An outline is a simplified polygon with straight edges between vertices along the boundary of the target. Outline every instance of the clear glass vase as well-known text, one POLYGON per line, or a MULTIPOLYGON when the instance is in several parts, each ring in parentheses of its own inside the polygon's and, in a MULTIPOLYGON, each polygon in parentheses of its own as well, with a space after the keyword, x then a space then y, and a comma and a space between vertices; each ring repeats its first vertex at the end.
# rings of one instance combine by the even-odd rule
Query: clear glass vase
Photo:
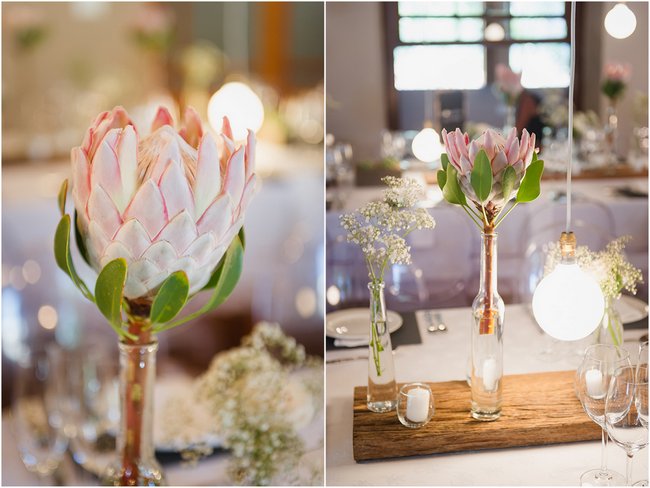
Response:
POLYGON ((497 234, 493 232, 483 232, 482 237, 480 282, 479 292, 472 305, 473 320, 471 346, 471 415, 476 419, 486 421, 496 420, 500 416, 502 401, 503 353, 503 337, 504 303, 497 291, 497 234))
POLYGON ((386 412, 395 409, 397 402, 397 385, 395 379, 393 354, 390 335, 388 329, 384 296, 384 282, 374 281, 367 284, 370 292, 370 332, 368 366, 368 384, 367 403, 368 409, 374 412, 386 412))
POLYGON ((612 100, 607 108, 606 116, 607 118, 606 123, 604 128, 605 138, 609 155, 609 160, 610 164, 618 164, 618 149, 617 145, 618 133, 618 120, 616 103, 612 100))
POLYGON ((153 437, 154 391, 157 344, 156 339, 146 343, 133 344, 124 342, 119 342, 120 366, 120 377, 119 392, 121 417, 117 440, 117 458, 114 464, 108 467, 102 478, 102 484, 112 486, 160 486, 165 484, 162 470, 155 457, 153 437))
POLYGON ((616 346, 621 346, 623 342, 623 334, 624 330, 621 317, 615 306, 616 300, 611 298, 606 298, 605 306, 605 310, 602 318, 601 323, 596 332, 596 343, 605 344, 610 344, 616 346))

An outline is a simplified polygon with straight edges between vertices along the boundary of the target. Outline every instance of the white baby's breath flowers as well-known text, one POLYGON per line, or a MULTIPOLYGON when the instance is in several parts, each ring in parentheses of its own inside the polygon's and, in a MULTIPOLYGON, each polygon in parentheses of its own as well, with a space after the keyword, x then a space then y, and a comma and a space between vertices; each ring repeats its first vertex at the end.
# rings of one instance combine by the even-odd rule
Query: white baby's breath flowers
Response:
POLYGON ((406 236, 415 230, 434 228, 435 222, 426 209, 415 207, 422 197, 423 189, 415 180, 388 176, 381 179, 388 187, 383 193, 383 200, 375 202, 370 202, 354 212, 341 216, 341 225, 348 233, 348 241, 359 245, 365 257, 370 279, 374 282, 383 282, 384 273, 388 264, 407 264, 411 263, 410 248, 405 240, 406 236))
POLYGON ((303 346, 284 334, 278 325, 263 322, 255 326, 251 334, 242 340, 242 346, 217 355, 206 373, 197 380, 197 398, 207 404, 219 428, 219 434, 224 440, 224 447, 230 449, 233 457, 230 468, 230 474, 236 483, 242 485, 296 484, 305 485, 315 480, 301 478, 299 464, 304 452, 304 446, 297 430, 308 423, 322 405, 322 360, 306 355, 303 346))
MULTIPOLYGON (((622 236, 609 243, 603 251, 593 252, 586 246, 577 246, 575 255, 577 262, 582 269, 592 274, 599 284, 605 299, 609 301, 619 298, 623 290, 636 294, 638 284, 643 282, 643 277, 641 271, 630 263, 627 259, 624 252, 625 245, 631 240, 631 236, 622 236)), ((550 273, 560 261, 562 257, 559 245, 555 243, 550 246, 545 266, 545 274, 550 273)))

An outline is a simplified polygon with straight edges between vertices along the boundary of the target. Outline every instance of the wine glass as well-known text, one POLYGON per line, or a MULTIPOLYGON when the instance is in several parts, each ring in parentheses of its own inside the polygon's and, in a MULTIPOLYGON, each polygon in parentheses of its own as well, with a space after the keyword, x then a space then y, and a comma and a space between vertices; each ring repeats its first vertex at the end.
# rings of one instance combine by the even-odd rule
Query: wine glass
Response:
POLYGON ((632 462, 634 454, 648 445, 648 381, 640 381, 636 374, 638 369, 629 365, 616 369, 611 377, 605 404, 605 425, 610 438, 620 447, 624 449, 627 455, 626 472, 626 485, 631 486, 631 476, 632 462))
POLYGON ((64 421, 60 405, 60 401, 63 389, 63 379, 60 358, 53 346, 31 350, 20 363, 16 377, 15 392, 12 408, 14 420, 13 424, 21 459, 28 470, 37 474, 43 480, 55 473, 63 458, 67 447, 67 440, 64 430, 64 421))
MULTIPOLYGON (((639 346, 639 358, 636 369, 636 374, 637 382, 647 384, 648 380, 648 341, 646 341, 639 346)), ((645 396, 637 395, 635 399, 637 410, 641 421, 647 430, 648 425, 648 412, 647 408, 648 396, 647 387, 646 385, 645 396)), ((634 483, 634 486, 648 486, 648 480, 646 479, 634 483)))
POLYGON ((625 482, 625 478, 620 474, 607 468, 606 452, 607 448, 607 433, 605 423, 605 404, 610 377, 618 368, 631 366, 628 352, 623 349, 613 345, 595 344, 587 348, 583 360, 576 373, 575 390, 587 415, 602 428, 601 468, 590 470, 582 474, 580 480, 582 486, 620 486, 625 482))

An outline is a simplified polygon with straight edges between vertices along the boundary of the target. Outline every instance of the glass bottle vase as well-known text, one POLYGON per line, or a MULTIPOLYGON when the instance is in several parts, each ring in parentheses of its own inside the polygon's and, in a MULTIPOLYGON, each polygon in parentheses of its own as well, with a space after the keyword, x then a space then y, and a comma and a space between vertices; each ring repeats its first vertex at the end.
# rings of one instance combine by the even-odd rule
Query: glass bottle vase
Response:
POLYGON ((117 440, 117 458, 114 464, 109 466, 102 477, 102 484, 112 486, 161 486, 165 483, 161 467, 155 458, 153 437, 154 391, 157 343, 155 339, 147 343, 133 343, 119 342, 120 368, 119 393, 121 417, 117 440))
POLYGON ((497 234, 493 232, 483 232, 482 237, 480 281, 478 294, 473 302, 472 309, 473 319, 471 341, 471 414, 473 418, 484 421, 496 420, 500 416, 502 401, 503 353, 503 337, 504 303, 497 291, 497 234))
POLYGON ((622 319, 618 311, 615 306, 616 300, 612 298, 606 298, 604 313, 599 327, 596 332, 596 343, 605 344, 609 344, 620 347, 623 342, 623 333, 624 331, 622 319))
POLYGON ((608 154, 610 164, 615 165, 618 163, 618 149, 617 145, 618 139, 618 120, 617 109, 615 101, 611 100, 606 112, 606 123, 604 129, 605 138, 608 154))
POLYGON ((387 412, 396 408, 397 400, 397 385, 395 380, 394 363, 391 341, 387 322, 384 295, 384 282, 374 281, 368 284, 370 293, 370 323, 368 369, 368 384, 367 403, 368 409, 374 412, 387 412))

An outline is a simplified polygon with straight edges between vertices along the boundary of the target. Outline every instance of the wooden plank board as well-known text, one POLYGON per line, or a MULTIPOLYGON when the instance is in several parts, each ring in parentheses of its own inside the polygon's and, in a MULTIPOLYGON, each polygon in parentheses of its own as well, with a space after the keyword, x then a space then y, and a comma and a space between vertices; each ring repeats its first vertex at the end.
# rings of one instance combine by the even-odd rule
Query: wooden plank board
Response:
POLYGON ((406 428, 399 422, 396 412, 380 413, 370 412, 366 406, 366 387, 356 387, 354 393, 353 445, 354 460, 358 461, 474 450, 531 446, 594 440, 600 439, 601 428, 587 416, 575 394, 573 386, 575 371, 557 372, 507 376, 503 377, 503 405, 501 417, 496 421, 484 422, 473 419, 470 415, 471 390, 464 380, 429 384, 434 396, 435 413, 430 422, 424 427, 417 429, 406 428))

